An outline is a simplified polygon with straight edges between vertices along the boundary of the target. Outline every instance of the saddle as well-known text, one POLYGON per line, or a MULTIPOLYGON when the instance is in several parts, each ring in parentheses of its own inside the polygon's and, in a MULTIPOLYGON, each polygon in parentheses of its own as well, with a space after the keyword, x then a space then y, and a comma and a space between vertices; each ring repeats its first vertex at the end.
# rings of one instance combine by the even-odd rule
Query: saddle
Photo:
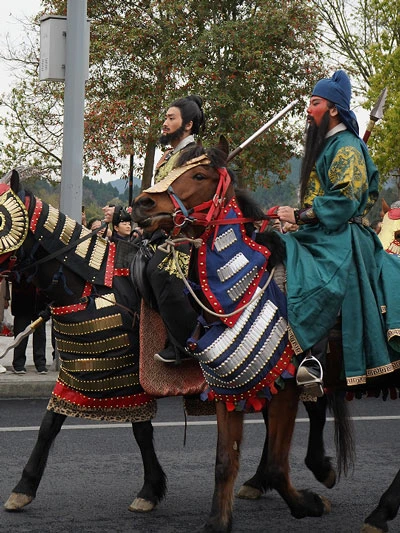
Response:
POLYGON ((140 348, 139 379, 143 388, 147 393, 157 397, 176 396, 188 396, 201 394, 206 388, 205 380, 199 364, 195 359, 186 361, 180 365, 176 365, 166 364, 154 359, 154 354, 164 348, 167 334, 164 324, 159 314, 153 309, 147 305, 145 301, 142 301, 140 316, 140 348))

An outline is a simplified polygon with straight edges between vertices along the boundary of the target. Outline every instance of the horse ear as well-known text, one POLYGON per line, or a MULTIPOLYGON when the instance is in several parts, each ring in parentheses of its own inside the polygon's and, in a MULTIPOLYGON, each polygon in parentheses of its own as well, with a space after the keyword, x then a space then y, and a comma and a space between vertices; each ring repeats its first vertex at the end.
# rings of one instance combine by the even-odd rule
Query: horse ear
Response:
POLYGON ((382 220, 384 216, 390 209, 390 207, 384 199, 382 197, 381 204, 382 206, 380 214, 381 218, 382 220))
POLYGON ((19 174, 14 168, 12 171, 10 171, 1 178, 0 182, 9 186, 14 192, 18 192, 19 188, 20 181, 19 174))
POLYGON ((228 156, 229 154, 229 144, 225 136, 220 134, 219 141, 217 148, 221 150, 223 152, 228 156))
POLYGON ((11 172, 10 181, 10 187, 16 194, 19 190, 20 180, 19 174, 14 168, 11 172))

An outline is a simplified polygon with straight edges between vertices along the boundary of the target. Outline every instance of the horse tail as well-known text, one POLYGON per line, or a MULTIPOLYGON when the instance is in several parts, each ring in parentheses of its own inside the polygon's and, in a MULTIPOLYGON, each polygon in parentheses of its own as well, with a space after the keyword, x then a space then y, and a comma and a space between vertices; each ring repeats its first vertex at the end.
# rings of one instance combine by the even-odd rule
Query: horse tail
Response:
POLYGON ((354 470, 354 466, 356 457, 354 435, 354 428, 350 416, 344 391, 335 391, 327 395, 328 403, 328 407, 334 418, 334 438, 336 450, 338 479, 343 473, 346 477, 350 470, 354 470))

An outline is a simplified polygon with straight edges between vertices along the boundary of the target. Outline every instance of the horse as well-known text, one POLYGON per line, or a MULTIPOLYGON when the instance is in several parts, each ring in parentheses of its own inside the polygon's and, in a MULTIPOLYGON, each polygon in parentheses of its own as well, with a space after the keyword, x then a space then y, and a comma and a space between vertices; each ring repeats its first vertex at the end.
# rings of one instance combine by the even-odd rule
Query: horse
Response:
MULTIPOLYGON (((218 263, 218 253, 242 238, 250 248, 266 255, 264 259, 257 258, 260 270, 265 269, 258 278, 265 281, 264 274, 269 278, 266 284, 276 298, 282 302, 282 294, 265 267, 273 268, 273 256, 266 246, 265 232, 259 232, 255 241, 251 238, 256 222, 265 218, 261 208, 249 200, 248 196, 235 190, 229 174, 226 170, 227 150, 213 149, 204 150, 201 145, 184 151, 177 167, 165 179, 141 194, 134 201, 132 207, 132 217, 144 230, 151 232, 161 228, 172 235, 172 239, 166 242, 174 254, 174 242, 189 240, 193 245, 190 279, 200 283, 202 289, 200 299, 191 291, 197 306, 204 309, 204 320, 199 320, 205 332, 210 326, 210 320, 228 325, 234 312, 224 314, 222 306, 214 288, 209 287, 208 277, 217 271, 219 277, 231 276, 233 272, 222 263, 218 263), (210 253, 210 249, 217 249, 214 266, 207 263, 206 255, 210 253), (208 304, 205 308, 202 300, 208 304)), ((283 388, 279 388, 278 383, 282 375, 293 378, 295 370, 292 365, 294 356, 292 351, 280 369, 272 369, 268 407, 264 412, 267 429, 267 436, 257 473, 241 490, 254 489, 257 495, 267 488, 276 489, 287 504, 293 517, 320 516, 329 510, 329 501, 310 491, 298 490, 292 485, 289 474, 289 453, 299 398, 299 392, 293 379, 287 379, 283 388), (284 371, 283 365, 287 371, 291 366, 292 374, 284 371)), ((225 394, 221 379, 207 363, 216 361, 221 353, 214 349, 207 362, 207 343, 200 344, 205 337, 201 335, 188 340, 188 347, 198 356, 204 373, 214 396, 219 400, 216 404, 218 440, 214 491, 210 513, 203 530, 209 532, 231 532, 233 504, 233 487, 238 471, 244 411, 240 409, 240 404, 254 405, 258 399, 256 394, 247 396, 234 390, 231 395, 225 394)), ((321 431, 318 442, 319 450, 315 458, 318 465, 324 472, 323 479, 332 466, 324 455, 321 431)), ((344 468, 348 465, 347 460, 351 458, 351 440, 348 426, 342 440, 342 457, 344 468)), ((231 259, 229 265, 242 275, 239 263, 247 264, 238 251, 238 256, 231 259)), ((243 315, 254 301, 250 296, 241 300, 243 315)), ((240 300, 234 293, 240 290, 231 286, 233 296, 240 300)), ((264 383, 253 388, 252 393, 263 387, 264 383)), ((222 337, 229 328, 222 325, 222 337)), ((217 336, 212 347, 221 340, 217 336)), ((242 279, 251 276, 246 271, 242 279)))
MULTIPOLYGON (((176 169, 160 183, 139 195, 135 200, 133 207, 133 218, 144 227, 153 230, 160 227, 170 232, 173 237, 169 243, 173 254, 173 238, 183 234, 202 250, 206 237, 211 239, 211 245, 215 244, 217 232, 216 228, 224 223, 237 224, 237 220, 226 220, 228 207, 234 194, 232 185, 227 177, 226 166, 228 151, 225 145, 225 155, 218 154, 212 149, 205 151, 201 146, 183 153, 176 169), (201 236, 200 242, 196 241, 201 236)), ((270 488, 276 488, 288 503, 293 515, 301 517, 300 513, 293 512, 291 496, 299 500, 299 495, 291 485, 288 497, 289 476, 286 462, 290 444, 282 449, 275 447, 276 439, 282 438, 282 432, 289 430, 286 436, 286 444, 291 437, 289 415, 283 400, 277 418, 268 421, 268 431, 271 438, 268 444, 268 455, 264 457, 265 449, 255 478, 267 480, 270 488), (276 425, 288 416, 286 423, 280 434, 276 425)), ((222 421, 218 429, 221 436, 221 445, 218 450, 215 491, 211 513, 205 529, 210 524, 219 524, 219 531, 230 530, 226 526, 226 509, 232 497, 230 481, 237 473, 236 464, 232 464, 237 457, 231 459, 229 446, 237 447, 230 439, 229 430, 223 426, 222 421), (229 448, 224 450, 223 443, 229 448)), ((365 386, 346 388, 346 384, 339 379, 342 359, 340 324, 330 333, 331 354, 327 361, 332 379, 330 386, 339 391, 352 391, 347 395, 360 397, 368 392, 377 396, 381 393, 384 400, 390 391, 394 398, 398 398, 399 376, 396 372, 387 376, 370 379, 365 386)), ((364 521, 362 533, 382 533, 388 531, 388 522, 397 516, 400 505, 400 470, 392 483, 382 496, 377 506, 364 521)), ((277 393, 268 406, 276 416, 275 409, 283 397, 281 392, 277 393)), ((207 265, 198 259, 199 252, 194 251, 194 263, 197 256, 197 268, 207 271, 207 265)), ((350 454, 349 458, 351 463, 352 446, 350 442, 343 442, 343 452, 350 454)), ((238 202, 243 208, 243 220, 248 222, 245 202, 241 205, 237 190, 238 202)), ((210 292, 206 284, 201 288, 206 295, 206 300, 210 301, 210 292)), ((252 220, 261 220, 266 217, 260 212, 252 220)), ((224 406, 218 405, 219 410, 224 414, 224 406)), ((345 441, 349 436, 344 433, 342 437, 345 441)), ((398 234, 394 234, 394 240, 397 241, 398 234)), ((260 240, 256 240, 261 243, 263 236, 259 235, 260 240)), ((209 276, 213 272, 206 272, 209 276)))
POLYGON ((130 278, 129 266, 134 250, 133 244, 122 241, 114 244, 100 237, 20 187, 18 173, 13 170, 8 184, 0 183, 0 275, 11 280, 24 276, 48 295, 57 347, 62 361, 59 375, 45 414, 41 423, 36 443, 21 477, 4 506, 6 511, 20 511, 34 500, 47 463, 50 449, 67 416, 109 421, 130 422, 143 460, 144 478, 143 485, 129 507, 133 512, 150 512, 166 495, 166 476, 159 462, 154 448, 152 419, 156 412, 156 398, 142 388, 139 378, 139 322, 140 298, 130 278))

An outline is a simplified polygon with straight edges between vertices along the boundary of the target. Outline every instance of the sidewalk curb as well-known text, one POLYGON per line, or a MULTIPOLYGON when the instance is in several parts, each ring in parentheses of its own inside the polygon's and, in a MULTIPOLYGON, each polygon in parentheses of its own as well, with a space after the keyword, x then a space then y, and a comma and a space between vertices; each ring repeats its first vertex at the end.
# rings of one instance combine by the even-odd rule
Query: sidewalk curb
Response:
POLYGON ((0 399, 16 399, 39 398, 50 398, 53 389, 57 380, 58 372, 56 371, 50 371, 44 375, 37 373, 34 367, 31 368, 27 367, 27 373, 24 375, 17 375, 10 371, 0 374, 0 399))

